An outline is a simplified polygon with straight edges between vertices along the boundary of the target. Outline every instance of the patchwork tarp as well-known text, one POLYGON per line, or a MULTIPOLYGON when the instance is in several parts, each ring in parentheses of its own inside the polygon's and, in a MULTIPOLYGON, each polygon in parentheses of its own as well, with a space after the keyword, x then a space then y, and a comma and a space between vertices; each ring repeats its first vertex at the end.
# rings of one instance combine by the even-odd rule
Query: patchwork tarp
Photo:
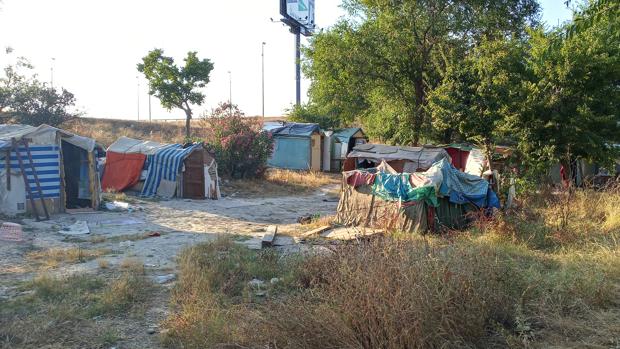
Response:
POLYGON ((410 202, 413 201, 423 201, 428 204, 434 206, 438 206, 437 198, 435 191, 435 187, 431 185, 418 187, 414 187, 411 182, 411 175, 408 173, 395 174, 383 173, 377 173, 374 184, 372 186, 373 194, 382 199, 388 201, 410 202))
POLYGON ((452 229, 464 227, 468 221, 467 212, 490 207, 500 208, 499 200, 485 179, 460 172, 445 158, 433 164, 426 172, 412 173, 393 173, 385 162, 375 169, 349 171, 343 173, 343 183, 336 221, 342 224, 364 225, 379 228, 397 229, 408 232, 421 231, 434 228, 435 224, 452 229))
MULTIPOLYGON (((153 155, 147 156, 147 169, 148 173, 143 187, 141 195, 148 197, 156 195, 162 184, 165 186, 171 183, 176 187, 177 176, 181 169, 183 162, 188 155, 198 147, 202 147, 202 144, 196 144, 184 149, 180 144, 172 144, 161 148, 153 155)), ((160 196, 171 197, 175 192, 170 193, 167 191, 160 196)))
POLYGON ((404 172, 414 172, 418 169, 428 169, 436 162, 442 159, 450 159, 449 155, 443 148, 429 147, 417 147, 393 146, 378 144, 372 144, 368 143, 355 146, 347 158, 368 159, 378 162, 385 161, 404 160, 409 162, 413 165, 406 167, 414 170, 404 172))

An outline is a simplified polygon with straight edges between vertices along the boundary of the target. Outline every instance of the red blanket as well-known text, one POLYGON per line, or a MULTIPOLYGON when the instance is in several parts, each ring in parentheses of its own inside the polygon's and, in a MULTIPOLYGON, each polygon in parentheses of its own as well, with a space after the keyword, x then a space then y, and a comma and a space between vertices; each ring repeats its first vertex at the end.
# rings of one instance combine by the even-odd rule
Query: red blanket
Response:
POLYGON ((105 191, 111 190, 120 192, 134 185, 139 181, 141 172, 143 168, 146 159, 146 155, 142 154, 125 154, 112 152, 108 152, 106 156, 106 161, 103 179, 102 180, 102 189, 105 191))

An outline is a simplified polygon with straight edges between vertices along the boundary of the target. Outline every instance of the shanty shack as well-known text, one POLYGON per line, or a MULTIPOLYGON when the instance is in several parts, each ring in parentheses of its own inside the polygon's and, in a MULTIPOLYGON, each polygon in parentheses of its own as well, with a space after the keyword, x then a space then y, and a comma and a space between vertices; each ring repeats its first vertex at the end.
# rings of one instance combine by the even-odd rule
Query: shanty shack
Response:
POLYGON ((214 157, 204 148, 202 143, 197 143, 184 145, 178 144, 166 144, 150 141, 143 141, 122 136, 107 149, 106 160, 102 184, 103 190, 118 191, 133 191, 144 197, 150 197, 157 196, 167 198, 177 197, 195 199, 220 199, 220 193, 216 162, 214 157))
POLYGON ((90 208, 95 209, 99 206, 100 183, 96 168, 96 143, 93 139, 76 135, 48 125, 43 125, 36 127, 28 125, 0 125, 0 213, 11 215, 28 212, 38 216, 44 213, 48 214, 64 212, 68 209, 90 208))
POLYGON ((451 164, 449 157, 442 156, 440 152, 434 150, 426 157, 418 151, 419 160, 411 160, 408 156, 404 159, 414 165, 405 163, 403 167, 412 168, 411 166, 428 169, 411 172, 397 171, 388 164, 388 160, 400 165, 404 155, 393 155, 396 159, 383 159, 377 166, 370 168, 360 168, 343 172, 341 195, 337 211, 336 222, 342 224, 421 233, 446 229, 458 229, 467 225, 471 219, 470 212, 479 212, 483 209, 500 207, 499 200, 486 180, 460 171, 451 164), (427 168, 428 160, 439 158, 427 168))
POLYGON ((271 133, 274 140, 274 147, 272 155, 268 161, 269 167, 299 170, 306 170, 321 171, 322 141, 322 136, 319 124, 286 122, 284 123, 274 122, 264 124, 263 129, 271 133))
POLYGON ((324 151, 327 150, 324 154, 324 162, 323 171, 334 171, 338 172, 342 170, 343 163, 346 159, 348 154, 352 151, 355 146, 367 143, 368 139, 361 128, 346 128, 333 131, 326 131, 325 134, 326 145, 324 151), (329 161, 328 165, 324 164, 329 161))

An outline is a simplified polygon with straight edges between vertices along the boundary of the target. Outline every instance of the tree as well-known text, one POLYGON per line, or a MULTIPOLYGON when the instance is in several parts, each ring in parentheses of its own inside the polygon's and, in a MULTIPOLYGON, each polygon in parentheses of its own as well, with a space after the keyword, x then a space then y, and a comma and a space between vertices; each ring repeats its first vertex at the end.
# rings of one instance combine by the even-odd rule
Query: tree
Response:
POLYGON ((270 134, 262 130, 262 121, 257 118, 248 118, 239 110, 238 106, 227 103, 220 103, 218 107, 212 111, 210 115, 206 116, 203 121, 206 125, 208 132, 205 142, 210 150, 215 153, 218 163, 218 167, 224 175, 233 178, 257 177, 262 175, 266 169, 268 160, 273 150, 273 140, 270 134))
POLYGON ((428 109, 433 117, 434 126, 438 131, 455 130, 465 139, 480 145, 489 160, 489 166, 497 142, 506 139, 510 134, 505 121, 517 116, 525 97, 522 85, 527 76, 525 57, 526 51, 521 40, 501 38, 497 39, 483 39, 468 57, 463 61, 450 65, 440 85, 430 93, 428 109))
MULTIPOLYGON (((19 56, 15 64, 6 66, 4 70, 4 76, 0 78, 0 111, 7 120, 14 122, 35 125, 47 124, 57 126, 79 115, 79 113, 71 110, 75 105, 75 96, 65 89, 56 89, 48 86, 37 79, 36 75, 26 73, 34 68, 27 59, 19 56)), ((6 53, 11 54, 13 49, 7 48, 6 53)))
POLYGON ((328 113, 322 112, 317 104, 313 103, 310 103, 299 106, 294 106, 289 110, 287 112, 289 120, 298 122, 313 123, 319 124, 322 129, 331 129, 340 127, 342 124, 342 120, 338 116, 328 113))
POLYGON ((181 67, 175 65, 173 58, 165 56, 163 50, 159 49, 154 49, 147 54, 137 66, 138 71, 144 74, 149 83, 149 92, 157 97, 160 101, 163 107, 169 110, 176 108, 183 110, 186 116, 186 137, 191 138, 190 122, 193 114, 191 104, 200 105, 204 102, 205 95, 197 89, 206 87, 210 80, 209 75, 213 69, 213 63, 208 59, 199 59, 196 52, 188 52, 187 56, 184 60, 185 64, 181 67))
POLYGON ((519 114, 513 119, 509 120, 519 142, 519 149, 535 161, 560 161, 565 164, 565 168, 570 169, 568 165, 574 158, 582 158, 610 165, 619 152, 612 144, 620 142, 620 57, 620 36, 610 28, 618 27, 619 17, 610 17, 605 20, 593 21, 592 25, 570 37, 561 39, 560 46, 556 44, 558 35, 566 29, 564 28, 548 33, 538 30, 533 33, 530 42, 531 48, 528 63, 532 76, 525 84, 527 97, 519 114))
POLYGON ((346 119, 360 118, 366 126, 391 124, 395 127, 381 127, 379 132, 369 128, 370 134, 377 133, 380 138, 399 143, 417 143, 432 136, 431 120, 425 107, 428 101, 427 94, 441 82, 441 75, 446 69, 446 60, 457 61, 463 59, 484 36, 523 36, 527 25, 536 23, 539 7, 536 0, 466 1, 438 0, 349 0, 344 3, 350 16, 331 29, 317 35, 305 53, 305 72, 313 81, 309 92, 311 101, 327 108, 346 119), (392 114, 386 119, 386 109, 392 114))

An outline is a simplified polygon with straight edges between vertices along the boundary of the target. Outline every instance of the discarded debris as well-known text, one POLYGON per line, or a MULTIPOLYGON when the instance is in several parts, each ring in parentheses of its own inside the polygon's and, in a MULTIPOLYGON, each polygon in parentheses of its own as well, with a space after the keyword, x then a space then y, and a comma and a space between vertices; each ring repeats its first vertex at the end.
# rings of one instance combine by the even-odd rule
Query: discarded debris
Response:
POLYGON ((4 222, 0 227, 0 240, 6 241, 21 242, 23 241, 23 233, 22 226, 16 223, 4 222))
POLYGON ((125 248, 130 247, 133 245, 133 242, 129 240, 125 240, 127 241, 123 241, 119 243, 119 245, 121 248, 125 248))
POLYGON ((270 282, 271 284, 275 284, 279 282, 280 280, 279 278, 275 278, 275 277, 271 279, 270 282))
POLYGON ((261 244, 262 247, 271 247, 273 244, 273 242, 277 233, 278 228, 274 225, 270 225, 266 230, 265 234, 262 239, 261 244))
POLYGON ((384 233, 384 230, 380 229, 363 228, 353 227, 344 227, 326 231, 320 235, 321 237, 329 239, 342 240, 354 240, 365 236, 369 236, 377 234, 384 233))
POLYGON ((153 237, 160 237, 161 235, 161 233, 157 232, 151 232, 146 236, 153 237))
POLYGON ((248 282, 248 285, 253 288, 258 289, 262 288, 265 282, 259 279, 255 278, 248 282))
POLYGON ((176 279, 176 275, 174 274, 165 274, 167 275, 155 276, 155 282, 157 282, 159 284, 164 284, 175 280, 176 279))
POLYGON ((311 216, 302 216, 297 219, 297 221, 298 223, 303 225, 306 224, 310 224, 312 222, 313 216, 309 215, 311 216))
POLYGON ((67 227, 63 227, 59 232, 62 234, 69 235, 82 235, 89 234, 90 230, 86 221, 81 221, 77 220, 74 224, 67 227))
POLYGON ((307 232, 300 235, 303 238, 305 238, 320 234, 330 229, 332 227, 328 226, 323 226, 319 228, 317 228, 307 232))
POLYGON ((106 209, 112 211, 127 211, 130 207, 129 203, 118 201, 114 201, 112 202, 106 202, 105 205, 106 209))

